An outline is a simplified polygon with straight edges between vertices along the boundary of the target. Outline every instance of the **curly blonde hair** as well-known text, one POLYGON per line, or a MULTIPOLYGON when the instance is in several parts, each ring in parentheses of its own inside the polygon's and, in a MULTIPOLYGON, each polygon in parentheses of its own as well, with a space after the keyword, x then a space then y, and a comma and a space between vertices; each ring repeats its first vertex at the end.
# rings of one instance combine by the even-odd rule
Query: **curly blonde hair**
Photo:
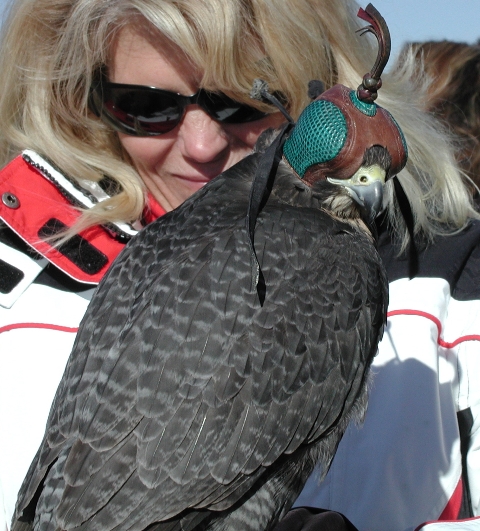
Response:
MULTIPOLYGON (((118 194, 84 213, 77 230, 96 223, 134 220, 140 216, 146 200, 145 186, 121 147, 116 134, 90 112, 88 106, 89 89, 95 72, 110 61, 111 51, 119 31, 126 26, 141 28, 154 37, 159 34, 176 44, 203 73, 202 88, 222 91, 240 101, 261 107, 261 103, 250 101, 249 94, 254 78, 267 80, 271 89, 280 91, 286 96, 291 114, 296 118, 308 102, 307 85, 311 79, 320 79, 329 87, 338 82, 356 88, 376 57, 376 40, 355 33, 364 24, 355 16, 359 6, 351 0, 202 0, 17 0, 7 21, 2 44, 0 106, 0 162, 5 163, 26 147, 46 156, 74 179, 98 181, 106 175, 117 184, 118 194)), ((378 102, 390 111, 403 129, 409 148, 409 163, 400 177, 412 205, 418 232, 428 237, 461 229, 475 213, 454 161, 447 141, 432 118, 420 111, 420 95, 411 86, 407 71, 384 75, 378 102)), ((390 184, 387 188, 387 203, 390 219, 405 244, 407 238, 390 184)))

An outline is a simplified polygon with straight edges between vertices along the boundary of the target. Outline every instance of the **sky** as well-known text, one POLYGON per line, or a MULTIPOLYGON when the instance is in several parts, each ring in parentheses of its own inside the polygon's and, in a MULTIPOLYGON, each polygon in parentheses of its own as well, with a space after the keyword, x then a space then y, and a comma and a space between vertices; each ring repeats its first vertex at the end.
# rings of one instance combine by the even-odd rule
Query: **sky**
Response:
MULTIPOLYGON (((384 17, 390 29, 392 41, 392 58, 398 53, 404 42, 415 40, 440 40, 445 39, 464 42, 473 43, 480 39, 480 0, 372 0, 373 4, 384 17)), ((3 12, 4 8, 12 0, 0 0, 0 12, 3 12)), ((365 7, 370 0, 366 0, 360 4, 365 7)))
MULTIPOLYGON (((392 58, 396 56, 405 42, 446 39, 460 42, 475 43, 480 39, 480 0, 371 0, 371 2, 383 16, 389 26, 392 43, 392 58)), ((366 0, 365 5, 369 4, 366 0)))

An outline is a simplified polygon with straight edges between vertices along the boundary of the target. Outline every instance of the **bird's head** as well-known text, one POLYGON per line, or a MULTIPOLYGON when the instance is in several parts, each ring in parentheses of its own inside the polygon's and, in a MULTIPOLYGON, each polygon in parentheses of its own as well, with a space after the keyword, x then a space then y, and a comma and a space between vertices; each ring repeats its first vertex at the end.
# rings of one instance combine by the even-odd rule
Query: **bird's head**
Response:
POLYGON ((304 182, 310 186, 315 193, 325 199, 326 207, 340 217, 352 217, 356 209, 367 222, 371 223, 381 209, 384 183, 403 169, 407 159, 407 149, 404 137, 398 125, 390 113, 376 104, 362 101, 358 97, 357 92, 342 85, 336 85, 329 90, 323 93, 307 106, 283 146, 283 156, 287 163, 304 182))
POLYGON ((382 193, 384 183, 403 169, 407 160, 407 147, 403 133, 392 115, 374 102, 381 84, 380 76, 388 60, 390 49, 390 37, 385 21, 371 3, 365 10, 360 10, 359 16, 371 24, 366 30, 375 34, 380 44, 377 60, 371 72, 365 75, 361 84, 356 91, 341 85, 336 85, 324 92, 313 94, 313 101, 305 108, 283 145, 283 158, 299 177, 319 196, 323 198, 327 208, 340 217, 354 217, 355 210, 369 225, 382 209, 382 193))

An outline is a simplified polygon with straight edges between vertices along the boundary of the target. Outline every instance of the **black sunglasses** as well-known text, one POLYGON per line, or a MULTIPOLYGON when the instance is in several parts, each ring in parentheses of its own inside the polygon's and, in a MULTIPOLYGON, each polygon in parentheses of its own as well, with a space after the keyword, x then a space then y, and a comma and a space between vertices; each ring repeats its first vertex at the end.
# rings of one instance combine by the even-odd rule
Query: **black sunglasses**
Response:
POLYGON ((201 89, 195 94, 191 96, 186 96, 165 90, 147 86, 115 83, 103 79, 94 83, 90 93, 89 106, 92 112, 117 131, 134 136, 153 136, 165 134, 173 130, 180 122, 188 105, 197 104, 210 116, 219 122, 231 124, 240 124, 258 120, 266 116, 264 112, 236 101, 221 93, 214 93, 201 89))

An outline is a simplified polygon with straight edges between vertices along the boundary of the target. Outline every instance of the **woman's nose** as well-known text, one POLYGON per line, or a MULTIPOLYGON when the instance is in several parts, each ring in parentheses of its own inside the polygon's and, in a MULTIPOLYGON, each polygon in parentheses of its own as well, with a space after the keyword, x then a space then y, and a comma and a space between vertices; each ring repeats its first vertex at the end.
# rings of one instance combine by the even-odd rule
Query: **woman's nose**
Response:
POLYGON ((180 147, 183 152, 184 156, 199 163, 207 163, 217 161, 228 153, 230 141, 221 124, 212 118, 202 109, 196 105, 188 107, 180 125, 179 134, 180 147))

